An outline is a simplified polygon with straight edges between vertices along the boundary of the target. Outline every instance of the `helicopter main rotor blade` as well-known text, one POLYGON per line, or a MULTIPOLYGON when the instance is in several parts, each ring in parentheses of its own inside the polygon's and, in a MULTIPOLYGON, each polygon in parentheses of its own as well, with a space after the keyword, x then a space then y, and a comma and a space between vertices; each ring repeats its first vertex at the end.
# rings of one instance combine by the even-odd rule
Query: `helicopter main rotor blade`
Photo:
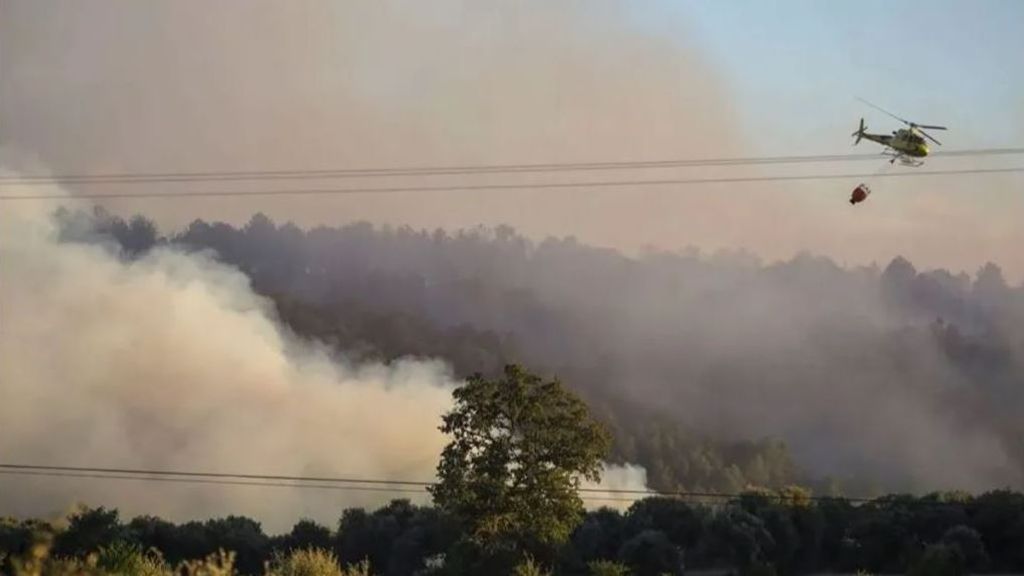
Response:
POLYGON ((935 130, 947 130, 947 128, 943 126, 927 125, 918 124, 914 124, 912 125, 918 128, 923 128, 935 130))
POLYGON ((919 126, 917 130, 921 135, 922 135, 930 140, 936 144, 941 145, 942 145, 941 142, 940 142, 922 130, 921 131, 919 126))
POLYGON ((880 111, 908 125, 912 125, 912 123, 891 113, 884 109, 870 102, 859 97, 855 97, 860 101, 880 111))

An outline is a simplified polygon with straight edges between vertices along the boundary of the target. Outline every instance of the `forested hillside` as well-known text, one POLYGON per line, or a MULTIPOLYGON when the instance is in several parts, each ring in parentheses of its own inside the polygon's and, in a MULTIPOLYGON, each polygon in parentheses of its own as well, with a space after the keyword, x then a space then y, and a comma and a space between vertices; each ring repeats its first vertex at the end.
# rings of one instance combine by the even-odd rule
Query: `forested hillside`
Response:
POLYGON ((802 254, 786 262, 764 263, 749 255, 652 252, 634 257, 561 238, 533 243, 508 228, 454 232, 380 228, 365 223, 305 230, 258 215, 242 228, 196 220, 186 229, 161 235, 147 219, 61 213, 65 240, 114 238, 127 259, 143 257, 154 245, 213 251, 218 259, 243 269, 259 292, 273 299, 280 318, 298 334, 330 343, 338 354, 386 359, 410 355, 445 358, 459 375, 491 373, 512 360, 565 380, 614 431, 614 458, 644 465, 652 488, 735 491, 750 486, 811 485, 818 491, 862 495, 894 490, 981 489, 1022 485, 1024 426, 1017 415, 1024 406, 1024 289, 1008 286, 996 265, 986 265, 975 277, 944 271, 920 272, 900 257, 883 268, 844 268, 825 258, 802 254))

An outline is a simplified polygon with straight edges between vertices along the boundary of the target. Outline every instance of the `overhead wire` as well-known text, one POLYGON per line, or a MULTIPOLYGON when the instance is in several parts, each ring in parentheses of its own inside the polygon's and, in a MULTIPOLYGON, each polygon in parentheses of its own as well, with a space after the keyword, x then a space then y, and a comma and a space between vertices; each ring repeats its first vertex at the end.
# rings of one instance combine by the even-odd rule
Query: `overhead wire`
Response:
MULTIPOLYGON (((24 175, 0 177, 0 186, 25 186, 55 184, 78 184, 163 183, 212 181, 326 179, 446 175, 471 175, 515 173, 567 172, 732 166, 837 162, 878 160, 884 157, 877 154, 830 154, 826 155, 802 155, 637 161, 463 165, 414 167, 341 168, 250 171, 141 172, 90 174, 24 175)), ((929 154, 934 157, 969 157, 1024 154, 1024 147, 993 148, 938 151, 929 154)))
POLYGON ((1023 173, 1024 167, 1003 167, 920 171, 878 174, 874 173, 852 173, 699 178, 636 180, 606 180, 563 182, 437 185, 414 185, 382 187, 282 189, 258 190, 224 190, 129 192, 82 193, 71 195, 57 193, 0 195, 0 201, 80 199, 169 198, 191 198, 271 196, 337 195, 384 194, 410 193, 550 189, 599 188, 763 182, 829 180, 880 177, 888 178, 977 174, 1023 173))
MULTIPOLYGON (((194 471, 40 465, 0 463, 0 475, 111 480, 149 481, 171 483, 260 487, 288 487, 292 488, 415 494, 427 494, 426 489, 436 483, 419 480, 372 479, 344 477, 225 473, 194 471)), ((700 500, 737 500, 752 493, 738 493, 678 490, 674 491, 588 487, 579 487, 578 491, 584 500, 621 501, 631 502, 650 497, 684 498, 700 500)), ((876 498, 823 496, 808 495, 799 497, 813 501, 826 502, 832 501, 865 504, 877 502, 876 498)), ((767 498, 778 500, 789 500, 797 498, 781 494, 767 494, 767 498)), ((948 502, 929 500, 914 500, 914 504, 948 504, 948 502)))
MULTIPOLYGON (((168 477, 157 475, 112 474, 100 473, 18 470, 4 469, 0 471, 0 476, 19 476, 86 479, 95 480, 115 480, 153 482, 181 484, 217 485, 240 487, 294 488, 305 489, 406 494, 428 495, 426 488, 431 484, 418 488, 404 488, 400 486, 367 486, 343 484, 329 484, 300 482, 240 480, 199 478, 195 477, 168 477)), ((585 494, 581 499, 595 501, 612 501, 633 502, 640 499, 636 497, 614 496, 603 496, 599 494, 585 494)), ((604 493, 609 491, 603 490, 594 490, 594 492, 604 493)), ((580 492, 591 492, 581 487, 580 492)), ((406 483, 396 482, 401 485, 406 483)))
POLYGON ((211 485, 246 486, 263 487, 291 487, 307 489, 315 489, 393 493, 426 494, 425 489, 403 488, 396 486, 381 487, 338 484, 292 483, 277 481, 255 481, 220 479, 210 479, 186 477, 168 477, 156 475, 141 475, 45 471, 16 470, 0 470, 0 475, 89 479, 150 481, 157 482, 211 485))
POLYGON ((433 484, 427 481, 407 481, 372 479, 365 479, 345 477, 298 476, 225 473, 190 471, 140 469, 128 468, 79 467, 69 466, 55 466, 0 463, 0 470, 22 470, 68 472, 83 472, 109 474, 156 475, 174 477, 217 478, 227 478, 249 480, 266 480, 300 482, 324 482, 354 484, 373 484, 396 485, 425 487, 433 484))

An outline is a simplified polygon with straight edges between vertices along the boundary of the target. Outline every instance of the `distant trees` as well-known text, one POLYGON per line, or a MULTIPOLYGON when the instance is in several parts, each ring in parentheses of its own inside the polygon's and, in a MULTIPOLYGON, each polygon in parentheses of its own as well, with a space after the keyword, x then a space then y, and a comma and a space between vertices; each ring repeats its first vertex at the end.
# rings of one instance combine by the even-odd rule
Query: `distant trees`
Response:
POLYGON ((102 547, 123 537, 124 529, 120 523, 118 511, 101 507, 93 509, 86 508, 78 510, 69 516, 67 528, 59 533, 56 539, 54 549, 55 554, 60 556, 96 552, 102 547))
POLYGON ((332 546, 332 533, 330 529, 311 520, 303 519, 294 525, 290 533, 280 538, 280 548, 289 552, 294 550, 313 549, 330 550, 332 546))
POLYGON ((424 569, 430 558, 443 554, 450 549, 458 535, 456 525, 450 517, 439 509, 412 505, 408 500, 396 500, 370 513, 362 509, 350 509, 343 512, 333 539, 333 550, 342 563, 352 566, 365 559, 373 569, 374 573, 380 576, 398 576, 411 574, 424 569))

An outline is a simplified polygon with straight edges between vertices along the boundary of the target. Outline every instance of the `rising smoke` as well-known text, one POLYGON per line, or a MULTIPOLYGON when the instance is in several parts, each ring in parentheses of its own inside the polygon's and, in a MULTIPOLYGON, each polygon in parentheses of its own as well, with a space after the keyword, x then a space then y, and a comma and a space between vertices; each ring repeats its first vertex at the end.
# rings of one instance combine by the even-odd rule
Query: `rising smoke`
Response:
POLYGON ((619 423, 623 455, 646 466, 649 479, 661 488, 743 489, 746 482, 771 483, 770 462, 752 462, 740 477, 725 469, 726 478, 706 478, 701 471, 729 465, 701 455, 699 446, 675 444, 647 423, 653 414, 714 439, 735 443, 777 436, 789 445, 799 466, 815 477, 870 480, 881 490, 983 489, 1022 483, 1024 448, 1017 411, 1024 401, 1020 384, 1024 370, 1024 290, 1008 286, 996 266, 985 266, 975 279, 941 270, 920 272, 901 258, 885 268, 845 268, 824 257, 802 254, 787 261, 767 263, 744 253, 713 254, 652 252, 636 259, 567 239, 532 243, 507 228, 455 232, 376 228, 364 223, 305 232, 293 226, 276 227, 263 216, 240 229, 198 222, 173 238, 182 245, 220 249, 222 257, 247 269, 264 291, 310 301, 321 310, 350 305, 375 311, 376 319, 350 338, 374 340, 389 350, 440 349, 445 357, 470 359, 462 370, 480 369, 473 359, 489 353, 486 342, 500 342, 507 334, 515 359, 539 371, 557 374, 594 401, 610 403, 609 415, 619 423), (465 347, 457 345, 464 326, 482 332, 465 347), (432 323, 450 332, 416 333, 416 322, 432 323), (647 412, 624 409, 628 404, 647 406, 647 412), (388 336, 380 324, 399 327, 388 336), (452 347, 430 348, 449 339, 452 347))
MULTIPOLYGON (((4 266, 0 289, 0 452, 5 462, 74 466, 415 480, 431 480, 445 438, 437 429, 456 382, 442 361, 402 360, 388 365, 339 361, 317 343, 300 340, 276 322, 270 303, 252 292, 246 276, 203 255, 159 249, 129 264, 101 245, 59 243, 47 215, 52 205, 22 203, 8 206, 0 218, 0 261, 4 266)), ((205 486, 0 476, 0 513, 34 515, 58 512, 77 501, 120 508, 125 514, 154 514, 177 520, 241 513, 264 521, 270 530, 282 530, 302 516, 333 524, 344 506, 376 505, 396 496, 426 502, 418 495, 232 486, 205 486)), ((614 467, 608 475, 616 486, 644 487, 642 469, 614 467)))

